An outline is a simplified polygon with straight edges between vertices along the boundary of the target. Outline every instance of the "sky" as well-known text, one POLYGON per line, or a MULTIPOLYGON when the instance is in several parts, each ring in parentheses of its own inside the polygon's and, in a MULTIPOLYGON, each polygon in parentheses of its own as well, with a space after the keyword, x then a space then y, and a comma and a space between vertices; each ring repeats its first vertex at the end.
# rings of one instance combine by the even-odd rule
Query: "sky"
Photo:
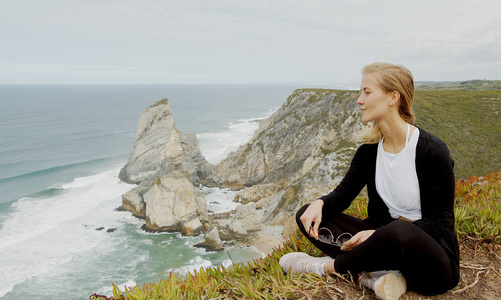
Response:
POLYGON ((500 0, 450 0, 406 0, 301 0, 251 0, 157 0, 0 0, 0 84, 246 84, 269 83, 304 83, 312 85, 336 84, 346 86, 359 86, 362 67, 378 60, 403 65, 412 72, 416 81, 458 81, 474 79, 501 80, 501 4, 500 0))

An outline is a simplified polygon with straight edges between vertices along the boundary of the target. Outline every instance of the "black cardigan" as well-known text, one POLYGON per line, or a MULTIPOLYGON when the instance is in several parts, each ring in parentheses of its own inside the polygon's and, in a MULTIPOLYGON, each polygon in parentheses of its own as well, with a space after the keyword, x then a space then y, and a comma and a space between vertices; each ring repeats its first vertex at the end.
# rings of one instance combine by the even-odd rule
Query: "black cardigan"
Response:
MULTIPOLYGON (((454 213, 455 179, 453 170, 454 162, 451 158, 446 144, 441 140, 420 128, 420 133, 416 151, 416 170, 419 182, 422 218, 413 223, 430 235, 439 243, 449 256, 455 277, 459 280, 459 248, 454 226, 454 213)), ((376 161, 378 144, 363 144, 357 151, 345 176, 339 185, 330 193, 320 198, 324 201, 323 215, 338 214, 347 208, 366 184, 369 200, 368 207, 368 218, 363 221, 374 228, 380 227, 393 221, 388 208, 379 195, 375 185, 376 161)))

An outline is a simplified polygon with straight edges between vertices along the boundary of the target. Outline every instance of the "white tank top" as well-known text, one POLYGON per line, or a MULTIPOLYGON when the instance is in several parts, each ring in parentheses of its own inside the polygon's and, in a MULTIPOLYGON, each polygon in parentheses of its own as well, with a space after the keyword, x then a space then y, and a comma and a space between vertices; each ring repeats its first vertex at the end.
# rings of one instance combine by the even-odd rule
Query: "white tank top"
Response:
POLYGON ((416 148, 419 137, 419 130, 416 128, 409 140, 410 129, 410 125, 407 123, 407 130, 406 143, 403 150, 396 154, 388 153, 383 149, 383 144, 384 138, 379 142, 377 155, 376 168, 376 175, 375 179, 377 192, 388 207, 391 217, 395 218, 403 217, 413 221, 421 219, 421 208, 419 184, 415 166, 416 148))

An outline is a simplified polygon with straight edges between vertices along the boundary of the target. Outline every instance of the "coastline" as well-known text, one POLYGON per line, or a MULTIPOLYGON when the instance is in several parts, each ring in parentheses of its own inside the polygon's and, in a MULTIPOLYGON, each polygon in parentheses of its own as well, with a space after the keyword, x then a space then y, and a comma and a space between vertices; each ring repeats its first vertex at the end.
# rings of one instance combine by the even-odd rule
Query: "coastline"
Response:
MULTIPOLYGON (((228 256, 225 252, 208 252, 190 247, 203 237, 179 237, 180 233, 145 233, 140 228, 143 222, 128 212, 115 211, 121 204, 121 195, 131 188, 117 178, 118 171, 125 163, 137 129, 138 116, 157 99, 171 98, 176 126, 184 132, 197 133, 203 140, 199 145, 210 161, 217 162, 226 152, 235 150, 245 136, 250 139, 260 120, 275 111, 295 87, 275 86, 263 89, 259 86, 206 86, 160 85, 156 86, 86 86, 84 90, 77 86, 20 86, 3 88, 1 109, 4 122, 9 125, 0 132, 6 145, 13 145, 3 158, 8 162, 2 169, 2 193, 0 219, 3 227, 0 234, 5 241, 0 248, 17 250, 2 252, 3 267, 7 268, 0 294, 1 299, 17 299, 21 297, 49 299, 39 295, 55 295, 68 299, 80 298, 100 289, 103 282, 150 282, 158 280, 168 269, 184 271, 185 266, 195 270, 200 266, 227 264, 228 256), (59 286, 62 281, 76 288, 62 291, 59 286), (120 274, 108 274, 111 269, 121 269, 120 274), (117 228, 113 233, 101 229, 117 228), (17 174, 31 174, 19 178, 17 174), (109 170, 114 170, 110 176, 106 175, 109 170), (19 118, 31 122, 18 122, 19 118)), ((251 247, 250 241, 232 256, 239 261, 260 257, 262 251, 251 247)), ((209 205, 222 203, 221 199, 232 201, 234 197, 230 190, 214 190, 209 205)), ((223 209, 232 209, 238 204, 225 202, 223 209)), ((234 245, 227 247, 231 253, 234 245)))

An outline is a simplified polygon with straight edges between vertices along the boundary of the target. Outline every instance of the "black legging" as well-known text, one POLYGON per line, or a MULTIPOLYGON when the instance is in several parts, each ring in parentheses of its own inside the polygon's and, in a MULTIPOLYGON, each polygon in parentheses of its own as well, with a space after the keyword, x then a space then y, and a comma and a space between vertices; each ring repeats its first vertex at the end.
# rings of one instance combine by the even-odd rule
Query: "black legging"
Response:
POLYGON ((343 214, 338 215, 326 221, 325 215, 319 226, 328 228, 337 236, 346 231, 353 235, 360 231, 372 229, 376 230, 366 241, 349 251, 342 251, 339 247, 321 242, 309 236, 299 219, 309 205, 305 205, 297 212, 296 221, 302 233, 318 248, 326 254, 335 259, 335 271, 344 275, 349 272, 356 277, 362 271, 369 272, 383 270, 398 270, 406 277, 408 289, 424 295, 430 295, 443 293, 450 289, 453 284, 453 277, 450 259, 442 247, 430 236, 412 223, 400 220, 396 220, 380 228, 374 228, 357 218, 343 214))

